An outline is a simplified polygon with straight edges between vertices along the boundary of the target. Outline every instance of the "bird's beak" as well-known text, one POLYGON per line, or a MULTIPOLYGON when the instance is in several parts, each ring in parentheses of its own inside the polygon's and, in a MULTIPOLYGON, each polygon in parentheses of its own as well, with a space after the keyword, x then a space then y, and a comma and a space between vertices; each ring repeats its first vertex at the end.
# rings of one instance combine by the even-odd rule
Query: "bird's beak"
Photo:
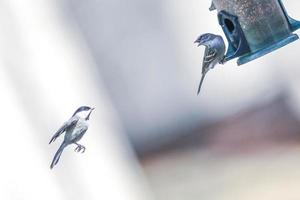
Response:
POLYGON ((90 115, 95 108, 91 108, 91 109, 87 117, 86 116, 86 120, 89 120, 90 115))
POLYGON ((198 43, 198 47, 204 44, 204 43, 201 36, 199 37, 198 38, 194 43, 198 43))
POLYGON ((91 108, 90 113, 95 109, 96 108, 91 108))

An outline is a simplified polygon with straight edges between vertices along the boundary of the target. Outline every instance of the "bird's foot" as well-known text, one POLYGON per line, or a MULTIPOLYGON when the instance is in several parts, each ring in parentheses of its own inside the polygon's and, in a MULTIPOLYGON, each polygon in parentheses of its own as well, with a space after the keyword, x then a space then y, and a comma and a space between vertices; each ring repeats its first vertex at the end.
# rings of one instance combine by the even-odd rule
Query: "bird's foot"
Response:
POLYGON ((77 146, 74 151, 77 152, 79 152, 84 153, 86 148, 82 145, 77 144, 77 146))
POLYGON ((219 63, 220 64, 224 65, 227 61, 226 62, 225 55, 219 63))

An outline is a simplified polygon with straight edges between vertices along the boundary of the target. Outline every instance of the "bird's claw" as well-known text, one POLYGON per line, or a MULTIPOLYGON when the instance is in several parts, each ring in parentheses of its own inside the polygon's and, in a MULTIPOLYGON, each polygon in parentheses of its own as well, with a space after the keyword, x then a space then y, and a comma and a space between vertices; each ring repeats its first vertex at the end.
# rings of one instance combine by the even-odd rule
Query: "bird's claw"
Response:
POLYGON ((80 153, 78 152, 84 153, 86 148, 82 145, 78 145, 75 149, 74 151, 80 153))
POLYGON ((223 65, 227 62, 224 56, 223 59, 218 63, 223 65))

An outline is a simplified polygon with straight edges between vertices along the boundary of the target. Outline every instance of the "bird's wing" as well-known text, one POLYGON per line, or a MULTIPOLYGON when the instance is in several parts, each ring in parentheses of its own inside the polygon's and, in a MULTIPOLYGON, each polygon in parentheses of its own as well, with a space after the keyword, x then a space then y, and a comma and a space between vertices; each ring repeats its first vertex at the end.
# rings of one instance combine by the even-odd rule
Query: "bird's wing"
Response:
POLYGON ((202 70, 202 74, 205 74, 209 69, 211 63, 215 58, 217 55, 217 54, 216 50, 207 46, 205 49, 204 58, 203 56, 202 70))
POLYGON ((49 144, 53 142, 65 131, 67 130, 65 129, 68 129, 73 128, 71 127, 75 126, 79 119, 77 116, 73 116, 73 117, 63 124, 61 128, 58 129, 51 139, 49 143, 49 144))
POLYGON ((203 56, 202 70, 202 74, 198 89, 197 94, 199 95, 204 79, 206 75, 206 74, 210 68, 210 65, 211 63, 215 58, 217 54, 216 50, 213 49, 208 46, 206 46, 205 49, 204 58, 203 56))

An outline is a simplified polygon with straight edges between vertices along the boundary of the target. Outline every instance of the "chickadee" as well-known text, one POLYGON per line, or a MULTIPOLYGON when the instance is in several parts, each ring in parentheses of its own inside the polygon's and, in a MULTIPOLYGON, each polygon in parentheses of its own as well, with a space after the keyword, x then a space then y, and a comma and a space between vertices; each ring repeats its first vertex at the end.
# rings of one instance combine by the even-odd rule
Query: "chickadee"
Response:
POLYGON ((62 126, 54 135, 51 139, 49 143, 50 144, 56 140, 64 131, 65 133, 64 140, 59 148, 56 153, 52 161, 50 168, 52 169, 58 162, 63 151, 65 147, 71 144, 76 144, 77 146, 74 151, 80 152, 82 149, 82 153, 84 152, 86 148, 84 146, 77 143, 83 136, 87 130, 88 129, 88 125, 87 120, 88 122, 91 113, 94 109, 87 106, 82 106, 77 109, 69 120, 65 122, 62 126))
POLYGON ((219 63, 222 64, 224 63, 225 47, 225 45, 224 41, 221 36, 212 34, 211 33, 207 33, 198 37, 198 39, 194 42, 199 44, 197 45, 199 46, 201 45, 205 46, 205 50, 202 67, 202 75, 197 94, 201 93, 200 92, 203 81, 206 74, 210 69, 214 68, 215 65, 219 63))

